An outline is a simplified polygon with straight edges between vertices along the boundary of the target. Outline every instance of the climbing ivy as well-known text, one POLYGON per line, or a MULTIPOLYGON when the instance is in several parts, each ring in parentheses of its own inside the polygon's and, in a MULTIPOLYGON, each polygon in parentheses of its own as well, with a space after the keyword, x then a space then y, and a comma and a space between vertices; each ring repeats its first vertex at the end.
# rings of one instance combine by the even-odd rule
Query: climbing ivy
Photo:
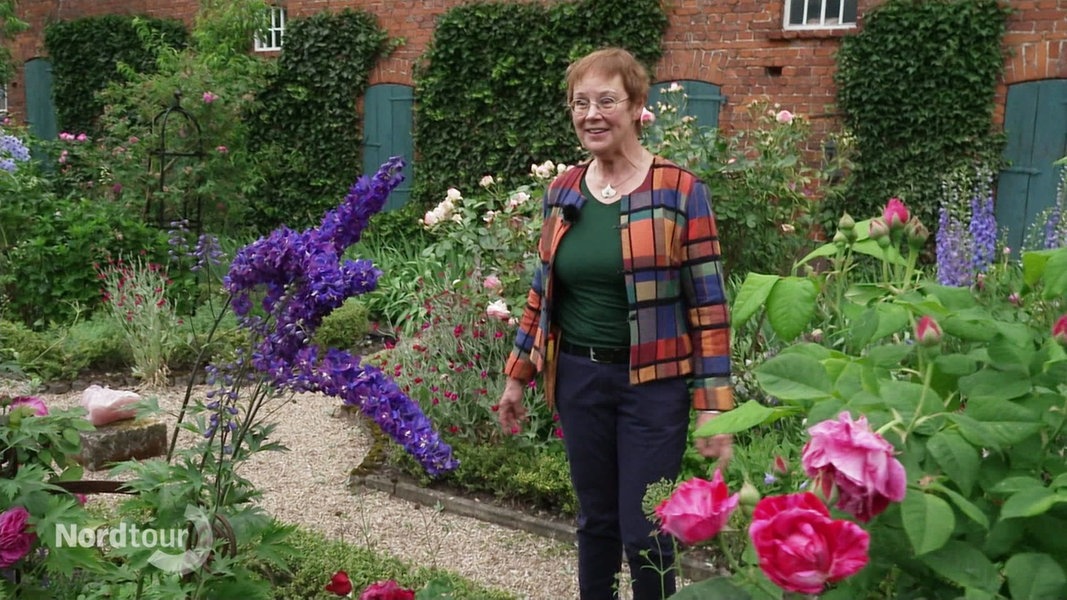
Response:
MULTIPOLYGON (((28 28, 28 23, 18 18, 16 0, 0 0, 0 40, 11 41, 15 36, 28 28)), ((0 47, 0 82, 5 83, 9 82, 14 74, 15 69, 12 61, 11 44, 3 43, 0 47)))
POLYGON ((662 54, 661 39, 669 21, 659 0, 580 0, 543 6, 539 3, 482 2, 452 8, 440 17, 423 63, 415 72, 416 95, 415 142, 419 169, 413 192, 415 200, 430 203, 450 187, 472 188, 483 175, 518 176, 528 172, 531 164, 549 159, 572 163, 580 154, 565 108, 564 72, 571 60, 599 47, 610 45, 626 47, 651 69, 662 54))
POLYGON ((106 15, 52 23, 45 28, 45 45, 52 62, 53 93, 57 114, 57 122, 62 131, 95 133, 95 121, 105 108, 103 102, 96 94, 106 88, 109 83, 122 80, 120 65, 126 65, 139 73, 155 72, 156 47, 161 44, 177 49, 184 48, 187 43, 187 33, 181 21, 121 15, 106 15), (138 31, 146 26, 151 34, 142 38, 138 31))
POLYGON ((338 13, 323 12, 304 19, 288 21, 284 49, 279 58, 277 74, 260 95, 261 107, 251 117, 253 149, 273 157, 276 167, 268 176, 255 209, 257 225, 267 228, 283 222, 297 228, 315 222, 323 212, 336 203, 338 192, 347 189, 355 173, 361 172, 361 125, 356 103, 365 92, 370 71, 379 59, 391 51, 387 35, 371 13, 347 9, 338 13))
POLYGON ((842 207, 855 215, 872 215, 891 195, 903 197, 926 223, 934 223, 941 178, 963 163, 997 164, 1003 138, 992 130, 996 84, 1003 71, 1004 57, 1001 45, 1009 9, 995 0, 889 0, 866 15, 861 33, 844 39, 837 57, 838 100, 846 124, 855 136, 858 166, 843 207, 832 205, 829 216, 833 217, 842 207))

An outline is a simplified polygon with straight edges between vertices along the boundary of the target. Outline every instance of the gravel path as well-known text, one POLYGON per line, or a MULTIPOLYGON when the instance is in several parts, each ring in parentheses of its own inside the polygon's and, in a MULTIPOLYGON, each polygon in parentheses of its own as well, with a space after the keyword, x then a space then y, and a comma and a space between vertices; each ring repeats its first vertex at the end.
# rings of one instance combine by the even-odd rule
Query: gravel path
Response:
MULTIPOLYGON (((371 440, 358 419, 341 410, 339 400, 319 395, 304 394, 280 404, 269 418, 278 425, 272 438, 291 449, 287 452, 262 452, 241 472, 263 491, 262 506, 278 519, 318 531, 326 536, 373 549, 424 566, 436 566, 452 570, 483 584, 508 590, 522 598, 533 600, 557 600, 577 597, 576 554, 572 545, 422 506, 371 489, 352 494, 347 486, 350 471, 360 464, 371 440)), ((176 414, 185 388, 144 395, 158 397, 160 406, 176 414)), ((81 392, 59 394, 40 394, 50 406, 76 406, 81 392)), ((86 478, 102 478, 105 473, 88 473, 86 478)), ((168 418, 168 436, 176 419, 168 418)))

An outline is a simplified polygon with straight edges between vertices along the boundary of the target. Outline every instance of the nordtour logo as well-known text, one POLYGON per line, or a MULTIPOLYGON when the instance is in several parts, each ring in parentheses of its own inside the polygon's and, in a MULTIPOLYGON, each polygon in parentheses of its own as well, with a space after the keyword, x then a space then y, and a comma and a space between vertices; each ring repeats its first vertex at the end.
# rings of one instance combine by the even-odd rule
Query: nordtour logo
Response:
POLYGON ((86 527, 76 524, 57 524, 55 547, 109 548, 141 548, 154 550, 148 559, 149 563, 163 571, 185 575, 200 567, 208 560, 214 541, 210 518, 201 508, 190 505, 185 508, 184 515, 190 526, 182 528, 142 528, 137 525, 124 522, 112 527, 86 527))

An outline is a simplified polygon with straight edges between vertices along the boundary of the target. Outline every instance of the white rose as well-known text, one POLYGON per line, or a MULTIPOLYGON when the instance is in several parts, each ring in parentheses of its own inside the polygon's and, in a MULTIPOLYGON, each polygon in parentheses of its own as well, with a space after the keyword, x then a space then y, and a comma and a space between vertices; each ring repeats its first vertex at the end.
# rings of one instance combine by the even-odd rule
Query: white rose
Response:
POLYGON ((455 201, 462 200, 462 196, 460 192, 455 188, 449 188, 446 195, 446 199, 450 201, 455 201))
POLYGON ((480 180, 479 185, 484 188, 487 188, 496 183, 491 175, 486 175, 480 180))
POLYGON ((486 311, 486 315, 492 318, 496 318, 502 320, 508 320, 512 317, 510 311, 505 301, 501 299, 498 299, 487 306, 486 311))

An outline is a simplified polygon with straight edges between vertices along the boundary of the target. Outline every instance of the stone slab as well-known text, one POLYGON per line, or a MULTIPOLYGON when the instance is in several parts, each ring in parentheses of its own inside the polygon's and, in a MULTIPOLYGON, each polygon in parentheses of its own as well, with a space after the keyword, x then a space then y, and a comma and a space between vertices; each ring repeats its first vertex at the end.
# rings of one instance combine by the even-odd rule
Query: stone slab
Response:
POLYGON ((92 431, 81 432, 82 453, 74 458, 88 470, 95 471, 106 469, 111 463, 134 459, 145 459, 165 455, 168 446, 167 429, 164 422, 153 419, 127 419, 98 427, 92 431))

